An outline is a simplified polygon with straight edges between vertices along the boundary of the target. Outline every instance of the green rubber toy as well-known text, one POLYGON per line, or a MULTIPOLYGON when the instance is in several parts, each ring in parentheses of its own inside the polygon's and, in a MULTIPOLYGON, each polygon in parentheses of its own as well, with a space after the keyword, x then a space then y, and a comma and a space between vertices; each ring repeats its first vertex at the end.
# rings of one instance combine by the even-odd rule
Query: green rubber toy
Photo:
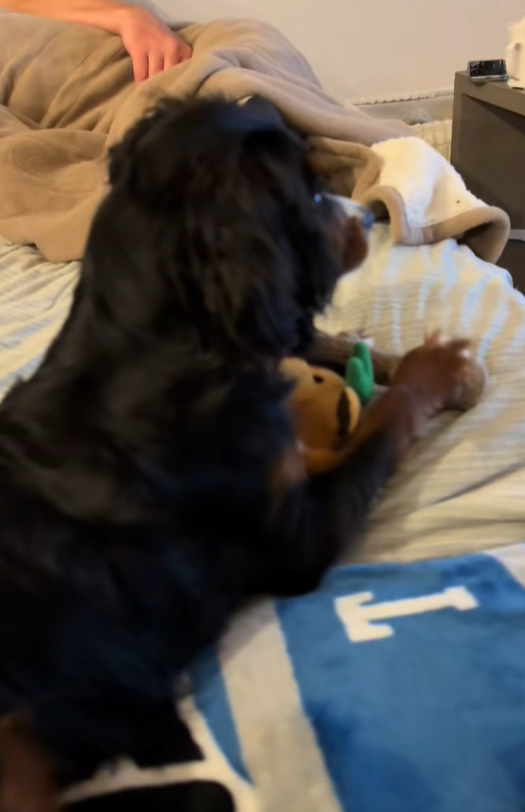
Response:
POLYGON ((366 407, 372 397, 374 385, 374 376, 370 350, 367 344, 363 342, 359 342, 354 346, 352 354, 347 363, 345 379, 348 386, 352 388, 358 396, 361 403, 362 407, 366 407))

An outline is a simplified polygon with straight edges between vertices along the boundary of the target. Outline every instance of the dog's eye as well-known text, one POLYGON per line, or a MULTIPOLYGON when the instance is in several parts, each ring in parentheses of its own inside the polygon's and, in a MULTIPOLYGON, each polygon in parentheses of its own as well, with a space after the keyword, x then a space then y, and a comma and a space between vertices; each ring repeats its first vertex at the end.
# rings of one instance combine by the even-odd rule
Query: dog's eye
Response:
POLYGON ((313 202, 317 205, 323 202, 324 198, 324 196, 322 193, 318 193, 314 195, 313 202))

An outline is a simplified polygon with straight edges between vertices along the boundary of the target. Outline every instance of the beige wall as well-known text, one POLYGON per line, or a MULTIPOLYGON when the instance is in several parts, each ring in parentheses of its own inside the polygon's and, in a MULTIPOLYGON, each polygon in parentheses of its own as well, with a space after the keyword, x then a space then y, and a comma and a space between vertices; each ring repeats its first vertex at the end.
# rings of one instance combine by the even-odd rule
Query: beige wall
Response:
POLYGON ((157 4, 175 19, 206 20, 223 16, 259 17, 277 26, 307 55, 328 89, 340 99, 389 96, 405 92, 452 87, 454 71, 464 69, 469 59, 492 58, 504 55, 508 24, 525 16, 525 0, 260 0, 256 3, 251 0, 156 0, 157 4))

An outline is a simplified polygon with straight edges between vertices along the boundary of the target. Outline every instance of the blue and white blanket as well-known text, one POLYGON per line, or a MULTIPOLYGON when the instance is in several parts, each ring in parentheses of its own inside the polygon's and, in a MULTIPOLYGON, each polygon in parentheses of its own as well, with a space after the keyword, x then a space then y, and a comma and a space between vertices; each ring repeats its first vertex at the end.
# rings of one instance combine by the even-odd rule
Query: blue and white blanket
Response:
POLYGON ((522 812, 525 808, 525 550, 524 546, 486 555, 405 565, 357 565, 333 570, 315 595, 254 607, 233 626, 219 650, 204 654, 191 672, 192 693, 181 705, 197 749, 189 763, 142 771, 128 764, 75 791, 70 799, 85 799, 76 809, 88 812, 188 809, 210 812, 419 812, 522 812))

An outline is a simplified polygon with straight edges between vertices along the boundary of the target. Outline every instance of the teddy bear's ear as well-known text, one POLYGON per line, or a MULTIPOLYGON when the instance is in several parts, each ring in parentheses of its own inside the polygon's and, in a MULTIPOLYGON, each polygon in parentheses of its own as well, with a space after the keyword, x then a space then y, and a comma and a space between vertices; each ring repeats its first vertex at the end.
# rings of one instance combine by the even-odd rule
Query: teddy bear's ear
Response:
POLYGON ((290 357, 283 359, 280 365, 280 370, 283 376, 293 381, 297 381, 311 375, 310 374, 310 367, 308 363, 302 359, 294 357, 290 357))

